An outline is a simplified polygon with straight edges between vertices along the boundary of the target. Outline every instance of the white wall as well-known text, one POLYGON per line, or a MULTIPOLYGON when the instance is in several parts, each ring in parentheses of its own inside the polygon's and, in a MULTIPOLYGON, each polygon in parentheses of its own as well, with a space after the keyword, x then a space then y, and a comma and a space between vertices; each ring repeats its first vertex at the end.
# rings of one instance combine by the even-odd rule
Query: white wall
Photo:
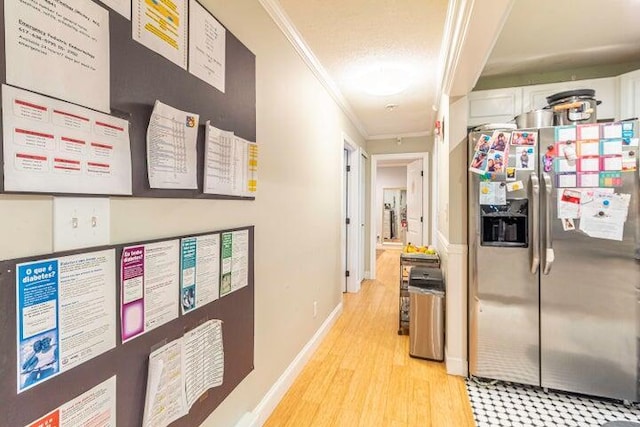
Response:
MULTIPOLYGON (((196 200, 111 198, 111 241, 117 243, 255 224, 255 369, 204 423, 205 427, 234 425, 244 413, 254 408, 328 316, 341 302, 341 286, 343 279, 340 273, 341 193, 342 131, 361 146, 365 142, 297 54, 257 0, 203 0, 203 4, 256 55, 257 117, 257 140, 261 151, 257 201, 196 200), (318 301, 318 317, 313 317, 313 301, 318 301)), ((51 223, 52 198, 44 196, 0 196, 0 233, 3 242, 0 246, 0 259, 52 252, 51 223)))
POLYGON ((375 229, 378 237, 376 241, 382 243, 382 223, 383 201, 383 188, 406 188, 407 184, 407 170, 406 166, 398 166, 396 167, 378 167, 376 178, 376 190, 375 194, 376 200, 376 225, 375 229))

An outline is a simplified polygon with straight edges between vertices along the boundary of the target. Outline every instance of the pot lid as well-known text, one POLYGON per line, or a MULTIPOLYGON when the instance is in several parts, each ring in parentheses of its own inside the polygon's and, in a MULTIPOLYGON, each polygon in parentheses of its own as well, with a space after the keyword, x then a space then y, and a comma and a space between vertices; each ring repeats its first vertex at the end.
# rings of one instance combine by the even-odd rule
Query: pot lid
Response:
POLYGON ((595 90, 591 89, 579 89, 577 90, 573 90, 561 92, 546 97, 546 99, 549 104, 553 104, 553 103, 567 98, 576 97, 580 97, 595 98, 595 90))

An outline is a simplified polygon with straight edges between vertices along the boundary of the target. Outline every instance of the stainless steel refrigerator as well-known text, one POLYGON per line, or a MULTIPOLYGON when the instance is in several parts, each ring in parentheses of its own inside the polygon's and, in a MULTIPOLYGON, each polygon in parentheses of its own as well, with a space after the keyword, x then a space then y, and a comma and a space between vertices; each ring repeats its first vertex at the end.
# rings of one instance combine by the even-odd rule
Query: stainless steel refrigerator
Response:
MULTIPOLYGON (((558 184, 555 167, 544 166, 545 152, 556 143, 556 128, 542 128, 528 131, 537 135, 535 155, 529 170, 516 170, 516 182, 522 182, 522 188, 507 193, 506 205, 480 204, 481 182, 490 178, 469 172, 468 190, 469 246, 469 370, 471 376, 542 386, 546 388, 629 401, 639 401, 640 329, 640 235, 638 218, 639 182, 637 171, 623 172, 614 192, 631 195, 622 241, 590 237, 579 229, 580 219, 574 220, 575 230, 566 231, 558 215, 558 184)), ((469 160, 473 161, 474 149, 483 132, 469 135, 469 160)), ((508 156, 508 166, 516 165, 518 153, 511 145, 508 156)), ((506 180, 506 174, 493 174, 493 181, 506 180)), ((624 146, 625 152, 639 148, 624 146)), ((635 134, 639 125, 634 122, 635 134)))

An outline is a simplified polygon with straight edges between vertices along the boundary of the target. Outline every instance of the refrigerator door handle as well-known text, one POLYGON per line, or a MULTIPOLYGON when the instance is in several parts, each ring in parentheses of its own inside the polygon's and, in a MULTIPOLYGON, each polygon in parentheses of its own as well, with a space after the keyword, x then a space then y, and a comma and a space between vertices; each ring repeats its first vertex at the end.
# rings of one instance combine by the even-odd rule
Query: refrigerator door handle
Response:
POLYGON ((552 190, 553 190, 551 178, 548 173, 543 173, 543 177, 545 190, 546 203, 545 204, 545 256, 544 261, 543 274, 548 275, 555 258, 553 247, 551 225, 552 190))
POLYGON ((538 174, 532 173, 530 177, 532 192, 532 220, 533 226, 532 249, 531 272, 533 274, 537 274, 540 263, 540 250, 539 239, 540 235, 539 224, 539 198, 540 188, 538 174))

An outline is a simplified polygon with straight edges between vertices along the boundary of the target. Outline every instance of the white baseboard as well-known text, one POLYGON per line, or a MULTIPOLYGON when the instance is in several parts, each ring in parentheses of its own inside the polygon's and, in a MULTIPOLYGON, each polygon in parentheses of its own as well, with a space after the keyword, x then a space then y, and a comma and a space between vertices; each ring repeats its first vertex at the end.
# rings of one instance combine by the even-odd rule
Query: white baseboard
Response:
POLYGON ((467 361, 460 358, 449 357, 445 357, 447 374, 454 375, 458 376, 467 377, 468 372, 467 365, 467 361))
POLYGON ((372 278, 370 271, 365 271, 364 274, 364 278, 368 280, 371 280, 372 278))
POLYGON ((313 336, 302 349, 283 373, 276 381, 253 411, 245 414, 236 425, 236 427, 259 427, 263 425, 291 386, 310 358, 339 316, 342 312, 342 302, 336 306, 336 307, 330 314, 313 336))

